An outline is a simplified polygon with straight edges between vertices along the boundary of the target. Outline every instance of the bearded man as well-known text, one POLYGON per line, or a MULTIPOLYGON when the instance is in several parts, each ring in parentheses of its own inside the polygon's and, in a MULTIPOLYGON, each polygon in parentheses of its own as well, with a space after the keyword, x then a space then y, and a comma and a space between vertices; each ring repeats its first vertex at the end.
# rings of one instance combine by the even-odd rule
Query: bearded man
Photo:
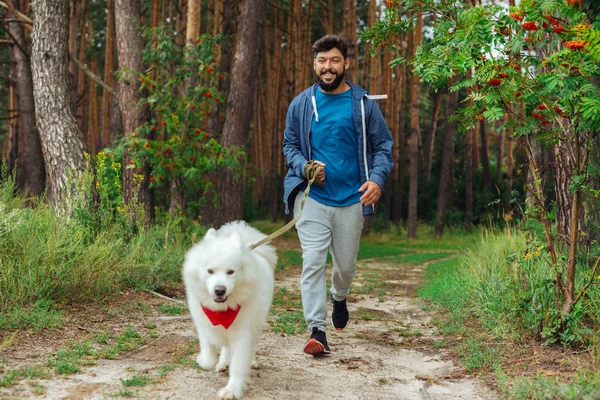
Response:
POLYGON ((344 80, 344 73, 350 66, 345 38, 337 35, 327 35, 313 43, 314 67, 318 81, 295 98, 288 109, 283 144, 283 152, 289 167, 284 183, 284 199, 287 214, 291 209, 297 216, 301 211, 301 216, 296 225, 303 252, 303 264, 301 280, 303 311, 311 335, 304 347, 305 354, 319 356, 331 353, 326 339, 327 295, 325 270, 328 251, 332 254, 333 266, 329 295, 333 306, 330 322, 336 330, 344 329, 349 319, 346 301, 355 272, 360 239, 365 216, 374 213, 374 205, 379 199, 393 163, 392 152, 393 140, 376 100, 384 96, 371 96, 359 86, 344 80), (306 200, 303 192, 307 184, 307 175, 315 164, 321 167, 316 180, 321 184, 312 186, 306 200), (303 198, 304 208, 300 209, 303 198))

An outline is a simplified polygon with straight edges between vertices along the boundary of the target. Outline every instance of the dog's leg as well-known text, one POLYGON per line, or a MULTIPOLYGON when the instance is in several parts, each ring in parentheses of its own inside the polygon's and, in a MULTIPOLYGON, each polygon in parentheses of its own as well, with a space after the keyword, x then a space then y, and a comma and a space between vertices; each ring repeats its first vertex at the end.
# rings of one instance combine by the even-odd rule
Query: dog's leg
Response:
POLYGON ((226 371, 229 366, 230 360, 230 358, 229 349, 227 345, 223 345, 221 349, 221 352, 220 356, 219 361, 216 366, 216 372, 222 372, 226 371))
POLYGON ((205 370, 213 369, 217 361, 216 350, 213 345, 209 344, 208 340, 202 338, 202 336, 199 336, 200 344, 200 351, 196 358, 196 361, 201 368, 205 370))
POLYGON ((225 400, 238 399, 242 397, 250 370, 250 366, 254 358, 255 346, 255 338, 249 334, 244 337, 240 338, 233 343, 230 342, 231 360, 229 368, 229 380, 227 385, 219 391, 219 396, 221 400, 225 400))

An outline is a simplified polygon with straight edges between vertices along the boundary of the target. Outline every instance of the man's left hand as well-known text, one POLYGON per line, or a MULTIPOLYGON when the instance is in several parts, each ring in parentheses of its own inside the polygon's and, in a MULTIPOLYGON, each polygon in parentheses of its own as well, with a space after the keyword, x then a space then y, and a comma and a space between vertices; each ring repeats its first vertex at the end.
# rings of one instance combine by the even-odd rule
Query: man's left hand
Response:
POLYGON ((375 204, 380 198, 382 193, 381 189, 378 184, 372 181, 367 181, 359 188, 359 192, 364 192, 360 199, 361 204, 365 206, 369 206, 375 204))

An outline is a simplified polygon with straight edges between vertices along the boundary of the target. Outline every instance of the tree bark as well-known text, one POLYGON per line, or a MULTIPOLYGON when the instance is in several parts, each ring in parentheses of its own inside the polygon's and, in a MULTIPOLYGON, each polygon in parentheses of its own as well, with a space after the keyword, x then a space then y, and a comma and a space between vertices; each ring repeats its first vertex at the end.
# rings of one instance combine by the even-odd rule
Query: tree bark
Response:
MULTIPOLYGON (((407 232, 409 240, 417 237, 417 222, 418 212, 417 208, 418 194, 418 167, 419 149, 418 144, 420 127, 419 122, 420 102, 419 104, 420 90, 420 84, 418 76, 414 74, 411 77, 411 89, 410 128, 409 151, 410 155, 409 168, 409 197, 408 220, 407 232)), ((420 11, 417 14, 417 24, 412 34, 411 49, 411 54, 415 54, 417 47, 421 40, 422 34, 422 15, 420 11)))
MULTIPOLYGON (((448 98, 446 128, 446 134, 444 140, 442 155, 442 162, 438 192, 437 210, 436 214, 435 231, 436 235, 442 236, 445 222, 445 214, 447 210, 448 196, 448 189, 453 178, 454 146, 455 137, 457 132, 457 123, 454 121, 450 121, 449 117, 455 115, 458 107, 458 91, 451 92, 449 89, 448 98)), ((449 87, 451 86, 449 81, 449 87)))
MULTIPOLYGON (((115 84, 114 69, 115 69, 114 58, 115 43, 114 36, 114 12, 114 0, 107 0, 106 4, 107 12, 107 20, 106 29, 105 48, 104 81, 107 85, 114 88, 115 84)), ((103 90, 102 98, 101 117, 101 136, 100 147, 108 146, 111 142, 110 121, 111 123, 111 104, 113 100, 113 96, 106 90, 103 90)))
MULTIPOLYGON (((223 130, 222 145, 227 148, 232 148, 246 145, 253 106, 257 72, 258 68, 264 16, 264 0, 246 0, 244 3, 239 26, 235 57, 233 63, 230 95, 228 99, 225 125, 223 130)), ((244 189, 243 180, 239 177, 235 177, 230 170, 224 169, 218 183, 217 188, 219 204, 215 224, 220 225, 231 220, 243 218, 243 203, 244 189)))
POLYGON ((69 62, 68 48, 69 32, 69 3, 65 0, 35 0, 32 5, 34 16, 34 23, 32 35, 32 74, 36 116, 50 189, 48 197, 58 215, 71 215, 74 210, 74 202, 84 196, 79 180, 85 169, 84 149, 83 138, 72 112, 70 97, 68 68, 69 62))
POLYGON ((578 167, 572 150, 561 141, 554 146, 555 184, 556 206, 557 230, 559 240, 564 243, 567 242, 571 235, 571 216, 572 206, 574 203, 573 194, 569 188, 572 178, 573 171, 578 167))
POLYGON ((12 57, 15 62, 16 74, 16 89, 19 114, 19 129, 17 171, 16 178, 18 187, 22 189, 25 197, 39 196, 44 190, 46 182, 44 162, 41 147, 39 136, 35 121, 35 110, 33 92, 33 85, 30 59, 28 54, 23 51, 28 48, 23 27, 20 23, 9 23, 8 28, 14 40, 20 44, 12 48, 12 57))
POLYGON ((431 172, 432 168, 433 156, 435 145, 435 139, 438 122, 438 116, 440 108, 442 97, 440 93, 434 94, 433 108, 432 125, 429 134, 427 144, 426 160, 425 179, 428 182, 431 178, 431 172))
MULTIPOLYGON (((124 135, 132 135, 149 117, 148 107, 137 107, 142 96, 139 83, 136 74, 143 71, 142 56, 143 42, 138 27, 141 17, 141 5, 140 0, 115 0, 115 18, 117 50, 119 68, 122 73, 122 79, 120 83, 119 99, 123 123, 124 135)), ((135 200, 144 207, 145 226, 148 227, 154 219, 154 209, 149 186, 149 178, 150 172, 148 167, 136 165, 132 168, 130 164, 131 158, 130 152, 126 151, 123 158, 123 196, 125 205, 131 205, 135 200), (142 181, 136 184, 134 175, 142 175, 142 181)))
POLYGON ((481 164, 483 169, 483 182, 484 190, 488 190, 491 184, 491 178, 489 161, 488 140, 487 128, 485 120, 481 120, 480 123, 480 131, 479 129, 481 146, 480 153, 481 164))

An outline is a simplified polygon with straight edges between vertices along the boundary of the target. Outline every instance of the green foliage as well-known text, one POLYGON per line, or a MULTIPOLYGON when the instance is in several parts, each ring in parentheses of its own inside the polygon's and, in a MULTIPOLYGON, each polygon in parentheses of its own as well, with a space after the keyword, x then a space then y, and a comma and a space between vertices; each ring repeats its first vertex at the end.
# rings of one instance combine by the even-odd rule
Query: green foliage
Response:
MULTIPOLYGON (((568 171, 560 171, 562 165, 555 164, 560 173, 567 176, 570 191, 586 194, 585 208, 595 208, 591 200, 597 200, 598 169, 593 156, 597 149, 595 138, 600 120, 600 89, 591 79, 600 75, 600 23, 592 21, 578 0, 563 1, 553 0, 538 1, 524 0, 510 9, 496 5, 472 6, 466 3, 447 3, 434 0, 394 0, 387 3, 389 11, 384 14, 384 22, 370 28, 361 36, 375 46, 383 43, 392 47, 399 29, 403 32, 411 27, 404 22, 405 15, 433 14, 437 17, 432 24, 433 37, 424 39, 408 63, 421 80, 439 88, 452 82, 452 90, 468 89, 466 103, 455 118, 461 132, 470 131, 483 120, 498 121, 508 115, 511 119, 501 129, 514 128, 514 136, 520 138, 533 167, 534 181, 528 188, 532 193, 526 206, 526 216, 544 221, 546 244, 529 252, 547 253, 532 269, 525 264, 518 274, 528 285, 517 296, 509 285, 519 285, 519 279, 486 281, 479 289, 501 296, 512 296, 517 308, 504 310, 505 304, 489 303, 490 310, 496 313, 514 316, 515 310, 520 310, 517 316, 525 326, 538 326, 540 335, 544 340, 564 343, 583 342, 588 335, 580 320, 590 312, 577 305, 579 292, 571 293, 571 287, 582 288, 591 278, 585 274, 591 263, 579 261, 584 255, 577 251, 578 239, 572 239, 571 248, 556 246, 557 238, 552 235, 544 188, 548 184, 539 177, 531 141, 536 141, 541 148, 560 144, 559 151, 573 151, 568 171), (556 255, 555 248, 563 252, 556 255)), ((578 232, 579 224, 560 218, 558 232, 578 232)), ((489 265, 481 271, 496 278, 495 271, 498 267, 489 265)), ((591 234, 595 228, 591 226, 582 236, 591 234)), ((560 198, 568 197, 572 193, 562 193, 560 198)))
MULTIPOLYGON (((183 233, 178 225, 158 224, 146 231, 129 229, 124 216, 124 211, 110 201, 101 200, 97 211, 84 202, 72 218, 59 218, 47 204, 39 203, 34 210, 25 206, 25 200, 16 194, 14 177, 4 177, 0 181, 0 275, 0 328, 9 329, 29 328, 38 330, 59 325, 62 320, 61 305, 73 302, 93 302, 111 296, 125 288, 154 289, 180 281, 180 269, 184 254, 192 243, 188 236, 193 236, 197 227, 190 225, 192 232, 183 233)), ((104 189, 109 186, 97 181, 100 198, 109 199, 104 189)), ((108 177, 109 182, 116 181, 108 177)))
MULTIPOLYGON (((482 237, 481 242, 466 253, 461 263, 456 260, 443 261, 429 266, 427 273, 428 284, 421 290, 420 295, 449 309, 455 319, 461 321, 465 315, 475 316, 485 328, 497 336, 519 340, 536 337, 548 343, 598 345, 596 329, 599 321, 600 290, 593 288, 588 292, 588 298, 579 303, 571 313, 562 313, 556 310, 556 295, 553 270, 544 259, 544 244, 536 237, 524 232, 510 230, 499 234, 489 233, 482 237)), ((577 280, 577 287, 582 287, 590 277, 590 269, 577 280)))
POLYGON ((187 205, 193 218, 197 216, 204 200, 209 197, 203 195, 214 191, 215 178, 209 174, 220 168, 226 168, 240 175, 246 157, 242 148, 226 148, 220 145, 215 132, 207 132, 202 128, 207 125, 207 119, 214 119, 214 123, 223 120, 226 100, 219 89, 220 83, 225 77, 224 73, 218 71, 219 46, 224 37, 204 35, 193 44, 185 47, 177 46, 169 28, 164 27, 145 31, 148 46, 143 53, 143 60, 150 68, 138 77, 143 95, 139 107, 148 107, 154 117, 134 132, 127 132, 118 152, 129 151, 132 157, 127 168, 138 168, 145 165, 150 168, 150 187, 161 188, 169 182, 175 185, 176 191, 169 196, 186 194, 185 199, 192 199, 187 205))
POLYGON ((555 377, 549 377, 538 373, 532 378, 526 377, 518 378, 509 385, 506 381, 506 377, 501 374, 499 382, 504 394, 509 398, 517 400, 542 399, 583 400, 592 400, 600 398, 600 374, 593 372, 587 372, 585 373, 578 373, 576 379, 568 383, 561 382, 555 377))

